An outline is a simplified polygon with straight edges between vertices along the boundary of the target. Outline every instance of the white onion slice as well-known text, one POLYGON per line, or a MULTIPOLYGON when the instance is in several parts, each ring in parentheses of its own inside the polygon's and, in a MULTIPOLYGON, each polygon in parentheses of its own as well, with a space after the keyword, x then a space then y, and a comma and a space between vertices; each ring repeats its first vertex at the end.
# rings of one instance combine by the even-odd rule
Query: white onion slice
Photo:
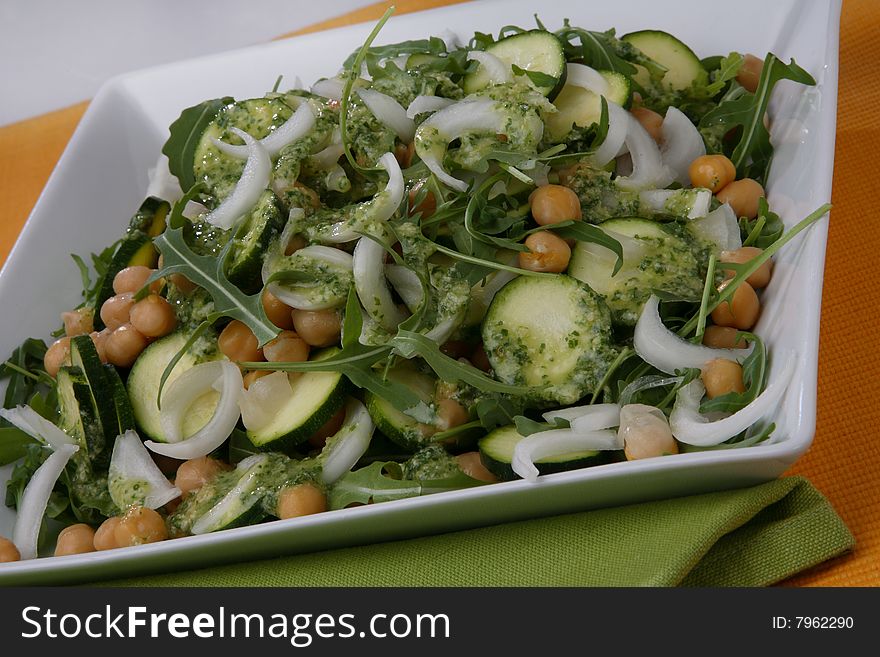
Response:
POLYGON ((668 213, 667 207, 671 202, 676 208, 687 209, 686 217, 690 219, 698 219, 708 215, 712 197, 712 193, 709 189, 699 188, 678 190, 658 189, 644 190, 639 193, 639 200, 640 204, 655 213, 668 213))
POLYGON ((132 429, 116 437, 112 452, 108 475, 108 486, 111 498, 119 509, 124 510, 135 504, 151 509, 156 509, 181 496, 181 490, 171 484, 153 460, 137 433, 132 429), (133 483, 140 484, 136 493, 130 489, 133 483))
POLYGON ((315 82, 311 87, 310 92, 331 100, 341 101, 344 90, 344 82, 337 78, 330 78, 315 82))
POLYGON ((239 515, 260 501, 260 495, 255 494, 261 483, 260 475, 269 458, 267 454, 256 454, 240 462, 235 471, 242 473, 235 486, 209 510, 195 521, 191 530, 194 535, 209 533, 227 524, 227 516, 233 513, 239 515))
POLYGON ((608 128, 605 139, 596 151, 590 157, 593 164, 601 169, 618 156, 621 150, 625 150, 625 141, 630 117, 628 112, 615 103, 608 101, 608 128))
POLYGON ((743 245, 737 217, 729 204, 725 203, 703 217, 691 222, 690 226, 691 230, 699 239, 716 244, 716 256, 722 251, 738 249, 743 245))
POLYGON ((392 97, 372 89, 362 88, 356 92, 379 121, 394 132, 403 143, 411 143, 415 133, 415 124, 412 119, 408 117, 406 110, 392 97))
POLYGON ((63 445, 77 445, 76 441, 50 421, 41 416, 29 406, 20 405, 12 409, 0 409, 0 416, 21 430, 42 443, 49 445, 54 451, 63 445))
POLYGON ((696 379, 679 389, 669 421, 673 435, 680 442, 696 446, 710 446, 717 445, 735 436, 754 425, 771 412, 777 408, 792 378, 796 364, 794 352, 785 352, 778 355, 785 362, 775 378, 755 400, 742 409, 723 419, 711 421, 699 412, 700 402, 703 396, 705 389, 700 379, 696 379))
POLYGON ((659 298, 653 294, 645 304, 637 322, 634 333, 634 350, 646 362, 661 371, 673 375, 677 369, 692 368, 701 368, 708 361, 719 358, 740 361, 751 353, 751 347, 744 349, 724 349, 708 347, 686 341, 665 327, 659 315, 659 298))
POLYGON ((344 146, 340 143, 332 143, 324 149, 310 156, 312 160, 320 170, 328 170, 338 163, 339 158, 344 154, 344 146))
POLYGON ((442 320, 435 326, 424 334, 426 338, 431 340, 440 345, 448 341, 461 324, 465 316, 465 309, 463 309, 455 314, 442 320))
POLYGON ((556 417, 570 422, 571 429, 578 433, 605 429, 618 426, 620 419, 620 405, 611 403, 604 403, 566 408, 545 412, 542 416, 545 421, 552 422, 556 417))
POLYGON ((64 444, 58 447, 34 473, 25 487, 18 510, 13 530, 13 541, 23 560, 37 558, 39 533, 51 493, 57 481, 73 454, 79 450, 78 445, 64 444))
POLYGON ((158 159, 155 166, 148 170, 148 185, 145 196, 154 196, 172 203, 181 198, 183 194, 178 179, 170 172, 168 156, 161 154, 158 159))
POLYGON ((419 95, 411 102, 406 111, 407 118, 414 119, 420 114, 425 113, 432 113, 450 106, 456 102, 451 99, 435 96, 419 95))
POLYGON ((243 388, 242 374, 237 365, 228 361, 212 361, 198 365, 179 376, 163 391, 160 423, 168 443, 148 441, 144 444, 152 451, 169 457, 187 460, 204 456, 223 444, 234 428, 240 416, 238 401, 243 388), (190 407, 197 399, 212 390, 218 390, 220 394, 214 414, 204 426, 191 436, 182 436, 183 419, 190 407))
POLYGON ((269 154, 265 148, 256 140, 248 134, 232 126, 229 130, 244 140, 248 150, 248 156, 241 177, 228 197, 216 208, 205 217, 205 221, 220 228, 229 229, 247 212, 255 205, 263 191, 267 188, 270 179, 272 166, 269 154))
POLYGON ((596 70, 586 65, 577 63, 568 63, 566 66, 566 77, 565 84, 580 87, 601 96, 607 96, 610 90, 607 80, 596 70))
POLYGON ((342 428, 333 437, 329 438, 322 454, 324 460, 321 476, 324 484, 332 484, 349 471, 363 455, 369 446, 374 429, 374 424, 364 404, 351 397, 346 404, 346 410, 342 428))
POLYGON ((621 176, 615 179, 616 184, 622 188, 632 190, 651 188, 665 188, 672 180, 672 175, 664 165, 657 144, 640 122, 633 117, 627 111, 627 132, 624 141, 632 159, 633 170, 630 176, 621 176))
POLYGON ((512 470, 521 477, 532 482, 536 481, 539 473, 534 463, 543 458, 566 455, 575 452, 593 450, 618 450, 623 448, 616 431, 595 431, 578 433, 570 429, 556 429, 532 434, 517 443, 512 460, 512 470))
POLYGON ((383 263, 385 252, 384 248, 374 240, 364 237, 359 240, 354 250, 353 257, 353 273, 356 292, 364 308, 370 316, 384 328, 393 331, 406 318, 404 314, 395 304, 385 277, 383 263))
POLYGON ((421 282, 415 272, 409 268, 404 266, 391 263, 385 266, 385 275, 387 279, 412 313, 417 309, 421 305, 424 299, 424 293, 421 282))
POLYGON ((688 170, 690 165, 696 158, 706 154, 704 141, 698 130, 686 115, 675 107, 670 106, 661 125, 661 130, 663 141, 661 152, 662 161, 674 177, 673 179, 684 186, 690 186, 691 182, 688 170))
MULTIPOLYGON (((277 282, 272 282, 268 284, 268 291, 288 305, 297 309, 313 311, 334 308, 340 305, 339 299, 320 294, 316 296, 309 292, 321 286, 309 285, 285 284, 277 282)), ((313 259, 322 261, 335 268, 351 272, 353 267, 353 259, 351 255, 337 248, 320 245, 310 245, 295 252, 294 257, 298 259, 313 259)), ((264 282, 269 280, 272 274, 273 260, 267 257, 264 263, 262 275, 264 282)), ((286 246, 286 242, 289 237, 283 234, 280 243, 286 246)))
MULTIPOLYGON (((300 104, 292 116, 283 124, 279 126, 259 142, 264 147, 271 157, 276 156, 283 148, 307 135, 315 126, 316 118, 308 101, 300 104)), ((232 145, 215 139, 214 144, 224 153, 243 160, 249 156, 248 145, 232 145)))
POLYGON ((467 56, 467 61, 475 61, 479 62, 478 72, 482 68, 489 80, 489 84, 502 84, 511 82, 513 80, 512 67, 495 56, 488 52, 475 50, 469 52, 467 56))
POLYGON ((289 376, 286 372, 278 371, 262 377, 253 382, 248 388, 242 391, 239 403, 243 425, 249 430, 255 431, 261 429, 274 419, 278 412, 290 398, 293 394, 289 376))

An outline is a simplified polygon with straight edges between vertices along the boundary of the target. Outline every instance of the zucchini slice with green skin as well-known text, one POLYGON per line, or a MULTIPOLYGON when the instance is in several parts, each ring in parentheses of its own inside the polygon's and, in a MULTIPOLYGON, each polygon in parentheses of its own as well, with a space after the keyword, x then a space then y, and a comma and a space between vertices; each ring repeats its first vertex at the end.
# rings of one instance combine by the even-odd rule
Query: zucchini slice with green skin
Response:
POLYGON ((704 280, 694 244, 671 232, 659 222, 638 218, 621 218, 607 221, 597 226, 619 241, 623 248, 623 266, 617 274, 612 276, 617 257, 608 249, 589 242, 578 242, 574 248, 568 271, 569 275, 585 283, 604 299, 611 311, 614 322, 626 326, 634 326, 644 304, 654 291, 660 290, 682 300, 700 301, 704 280))
POLYGON ((255 98, 232 103, 220 109, 214 119, 204 130, 195 149, 193 159, 193 171, 195 180, 206 184, 209 193, 214 196, 218 204, 229 195, 239 180, 246 161, 223 153, 215 146, 212 140, 216 139, 232 144, 241 144, 242 140, 228 129, 232 127, 239 128, 258 140, 266 137, 273 130, 287 121, 293 115, 293 109, 279 98, 255 98))
POLYGON ((481 330, 485 350, 497 378, 506 383, 529 386, 534 390, 531 401, 537 403, 573 404, 597 386, 617 354, 612 338, 611 313, 603 301, 585 284, 569 276, 561 274, 551 277, 536 277, 522 276, 505 285, 495 296, 484 319, 481 330))
MULTIPOLYGON (((304 372, 291 382, 292 393, 286 404, 280 408, 271 422, 257 430, 247 430, 247 437, 258 450, 265 451, 285 452, 306 441, 322 427, 343 405, 349 388, 348 379, 340 372, 331 371, 323 372, 304 372)), ((327 358, 339 350, 334 348, 321 351, 312 360, 327 358)))
MULTIPOLYGON (((585 128, 601 120, 601 96, 591 91, 578 86, 565 85, 553 102, 558 111, 548 115, 545 122, 548 138, 553 141, 562 140, 575 126, 585 128)), ((630 80, 620 73, 609 71, 598 71, 608 83, 609 89, 605 99, 627 109, 631 105, 632 93, 630 80)))
MULTIPOLYGON (((669 33, 655 30, 642 30, 625 35, 620 39, 639 49, 642 53, 667 69, 666 73, 660 82, 661 87, 670 91, 684 91, 695 84, 705 84, 708 80, 708 75, 700 60, 688 46, 669 33)), ((644 87, 650 86, 651 80, 647 70, 636 64, 638 71, 633 77, 638 84, 644 87)))
POLYGON ((102 278, 94 306, 94 326, 97 331, 105 327, 100 317, 100 309, 104 302, 115 294, 113 288, 113 281, 117 273, 126 267, 138 265, 155 268, 158 262, 158 252, 152 243, 153 238, 164 232, 170 207, 169 203, 155 197, 148 197, 142 204, 131 220, 125 236, 117 248, 102 278))
MULTIPOLYGON (((167 366, 178 352, 184 347, 190 335, 180 330, 149 345, 136 360, 129 374, 126 386, 135 422, 143 435, 158 442, 167 442, 161 426, 159 409, 157 399, 162 376, 167 366)), ((192 435, 207 423, 213 415, 220 393, 211 393, 202 397, 194 403, 184 419, 182 430, 184 436, 192 435)), ((179 376, 201 362, 223 357, 218 353, 198 356, 196 350, 191 348, 180 359, 172 370, 165 384, 166 388, 179 376)))
POLYGON ((58 427, 76 440, 84 450, 90 461, 96 449, 101 449, 103 442, 103 435, 100 429, 100 424, 92 405, 91 394, 87 380, 81 370, 76 367, 65 366, 60 368, 56 378, 56 388, 58 397, 59 413, 58 427), (95 436, 100 437, 100 444, 95 443, 95 436))
POLYGON ((115 367, 111 364, 105 364, 104 366, 107 378, 109 382, 113 397, 119 434, 124 433, 129 430, 134 430, 136 427, 133 411, 125 385, 115 367))
MULTIPOLYGON (((415 452, 431 442, 431 436, 436 428, 421 423, 397 409, 388 401, 368 391, 365 396, 365 402, 370 416, 379 430, 393 442, 408 451, 415 452)), ((398 367, 388 372, 388 379, 405 386, 414 392, 427 404, 433 403, 437 379, 429 375, 407 368, 398 367)))
MULTIPOLYGON (((494 430, 479 441, 479 449, 481 461, 487 469, 501 479, 507 481, 515 480, 520 478, 512 469, 512 460, 516 445, 525 438, 518 433, 516 427, 512 425, 498 428, 494 430)), ((609 462, 612 453, 608 451, 590 451, 573 452, 562 456, 547 457, 534 462, 540 474, 549 474, 603 464, 609 462)))
POLYGON ((281 231, 285 222, 278 199, 272 191, 265 189, 254 208, 245 218, 235 235, 226 267, 228 279, 248 294, 257 293, 262 286, 261 273, 264 255, 270 243, 281 231))
MULTIPOLYGON (((566 72, 566 62, 564 50, 561 41, 553 34, 544 30, 536 29, 509 36, 488 46, 485 50, 508 65, 516 66, 526 71, 549 76, 547 84, 537 85, 529 81, 540 93, 551 98, 563 88, 566 72)), ((474 93, 488 86, 491 81, 484 67, 480 66, 472 73, 466 75, 463 81, 463 88, 466 94, 474 93)))

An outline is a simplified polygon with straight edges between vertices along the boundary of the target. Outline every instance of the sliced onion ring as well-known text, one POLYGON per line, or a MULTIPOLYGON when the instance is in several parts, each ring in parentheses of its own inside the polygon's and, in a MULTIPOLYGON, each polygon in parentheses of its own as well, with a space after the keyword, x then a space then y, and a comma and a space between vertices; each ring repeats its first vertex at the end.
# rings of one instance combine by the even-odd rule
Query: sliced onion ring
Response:
POLYGON ((432 113, 450 106, 456 101, 446 98, 435 96, 419 95, 411 102, 406 111, 407 117, 414 120, 419 114, 426 113, 432 113))
POLYGON ((244 140, 248 150, 248 156, 241 177, 228 197, 216 208, 205 217, 205 221, 220 228, 229 229, 255 205, 263 191, 267 188, 270 179, 272 166, 269 154, 265 148, 256 140, 248 134, 233 126, 229 130, 244 140))
POLYGON ((781 401, 792 379, 796 365, 795 354, 791 352, 783 352, 777 356, 784 361, 782 367, 778 374, 762 393, 744 408, 721 420, 711 421, 699 412, 700 402, 703 396, 705 389, 700 379, 696 379, 679 389, 669 421, 672 432, 675 438, 683 443, 696 446, 711 446, 720 444, 754 425, 775 409, 781 401))
POLYGON ((238 401, 243 388, 242 374, 237 365, 228 361, 211 361, 196 366, 182 374, 169 385, 163 393, 160 423, 168 443, 148 441, 144 444, 152 451, 169 457, 187 460, 204 456, 223 444, 234 428, 240 416, 238 401), (200 397, 214 389, 219 389, 220 395, 214 414, 206 424, 193 435, 186 437, 182 435, 183 418, 192 404, 200 397))
POLYGON ((349 398, 346 404, 345 416, 342 427, 333 437, 329 438, 321 456, 324 459, 321 478, 325 484, 332 484, 349 471, 363 455, 369 446, 375 426, 364 404, 353 398, 349 398))
POLYGON ((401 141, 408 144, 412 141, 415 133, 415 124, 411 118, 407 116, 406 110, 392 97, 369 88, 361 88, 356 91, 365 104, 380 122, 393 131, 401 141))
POLYGON ((241 413, 242 422, 248 430, 258 430, 267 425, 276 415, 282 406, 290 399, 292 392, 289 375, 285 372, 277 371, 260 378, 253 382, 248 389, 243 390, 239 402, 241 413))
POLYGON ((21 430, 42 443, 49 445, 54 451, 63 445, 77 445, 76 441, 50 421, 41 416, 29 406, 20 405, 12 409, 0 409, 0 416, 21 430))
POLYGON ((590 157, 593 164, 598 167, 604 167, 616 157, 624 147, 630 117, 628 112, 615 103, 608 101, 608 128, 604 141, 590 157))
POLYGON ((353 252, 353 273, 356 292, 366 312, 386 330, 394 331, 401 322, 406 318, 403 312, 395 304, 385 277, 383 261, 385 254, 384 248, 374 240, 363 236, 358 242, 353 252))
POLYGON ((57 481, 73 454, 80 448, 76 445, 61 444, 34 473, 25 487, 18 510, 13 530, 13 541, 23 560, 36 558, 39 534, 50 496, 57 481))
POLYGON ((542 416, 545 421, 551 422, 557 418, 570 421, 571 429, 579 433, 583 432, 600 430, 618 426, 620 419, 620 405, 612 403, 604 403, 572 407, 545 412, 542 416))
POLYGON ((719 358, 740 361, 751 353, 752 347, 744 349, 728 349, 712 348, 692 343, 682 339, 664 326, 659 314, 659 298, 653 294, 645 304, 636 325, 634 333, 634 347, 637 354, 646 362, 659 370, 668 374, 674 374, 676 370, 687 368, 701 368, 708 361, 719 358))
POLYGON ((512 470, 521 477, 532 482, 536 481, 539 474, 535 462, 547 457, 560 456, 580 451, 597 450, 618 450, 623 448, 616 431, 594 431, 579 433, 569 429, 555 429, 532 434, 517 443, 512 460, 512 470))
POLYGON ((627 112, 627 133, 624 141, 632 159, 633 173, 629 176, 621 176, 615 179, 616 184, 622 188, 632 190, 651 188, 665 188, 672 180, 672 176, 662 161, 659 148, 654 140, 643 126, 627 112))
POLYGON ((150 509, 156 509, 181 496, 181 490, 171 484, 153 460, 137 433, 132 429, 116 437, 112 452, 109 468, 109 492, 114 503, 123 511, 134 503, 150 509), (141 484, 137 498, 123 497, 118 487, 114 486, 114 481, 120 479, 125 486, 125 481, 135 481, 141 484))
MULTIPOLYGON (((315 126, 316 118, 308 101, 300 104, 292 116, 284 123, 258 142, 263 146, 271 157, 276 156, 283 148, 307 135, 315 126)), ((248 145, 232 145, 215 139, 214 143, 223 153, 243 160, 249 156, 248 145)))
POLYGON ((467 60, 479 62, 479 69, 483 69, 491 84, 500 84, 512 82, 513 78, 512 69, 510 65, 504 62, 494 55, 488 52, 474 50, 467 53, 467 60))
POLYGON ((661 157, 664 164, 674 176, 674 180, 685 186, 690 186, 691 182, 688 170, 690 165, 696 158, 706 154, 704 141, 698 130, 685 114, 673 106, 669 106, 661 126, 663 145, 661 149, 661 157))
POLYGON ((566 66, 566 78, 565 83, 574 86, 580 87, 601 96, 607 96, 610 90, 607 80, 596 70, 586 65, 577 63, 568 63, 566 66))
POLYGON ((330 78, 317 81, 311 87, 310 92, 331 100, 341 100, 344 89, 344 82, 337 78, 330 78))

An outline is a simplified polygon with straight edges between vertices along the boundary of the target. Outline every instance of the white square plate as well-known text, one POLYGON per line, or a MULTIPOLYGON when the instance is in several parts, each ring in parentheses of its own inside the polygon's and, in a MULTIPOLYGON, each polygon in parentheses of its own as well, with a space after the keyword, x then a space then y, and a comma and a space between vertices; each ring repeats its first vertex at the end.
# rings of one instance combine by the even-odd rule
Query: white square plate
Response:
MULTIPOLYGON (((195 567, 416 536, 540 516, 757 484, 778 477, 810 446, 815 428, 819 318, 827 220, 789 244, 777 258, 773 283, 764 295, 764 309, 758 330, 773 351, 792 350, 799 362, 795 379, 773 419, 778 424, 773 443, 748 448, 696 453, 606 465, 544 477, 537 485, 521 481, 366 506, 109 552, 0 564, 0 583, 64 583, 195 567)), ((58 324, 60 311, 77 305, 80 283, 69 254, 95 252, 117 237, 145 195, 148 169, 153 166, 172 122, 184 108, 208 98, 232 95, 239 99, 264 95, 281 73, 289 84, 298 77, 307 83, 336 72, 343 58, 361 44, 373 25, 357 25, 123 75, 108 82, 95 97, 42 194, 0 276, 0 353, 7 354, 28 336, 43 336, 58 324)), ((839 0, 740 0, 736 11, 713 12, 703 0, 619 0, 609 3, 512 1, 470 3, 391 19, 376 43, 426 37, 448 28, 467 39, 475 30, 494 33, 504 24, 532 25, 535 10, 547 26, 560 26, 564 17, 591 29, 616 28, 620 34, 649 27, 675 33, 701 56, 735 51, 762 54, 770 51, 786 61, 792 57, 818 80, 817 87, 807 88, 784 81, 778 85, 771 108, 776 155, 767 187, 771 204, 789 227, 830 198, 836 116, 839 0)), ((0 504, 0 535, 11 536, 15 513, 0 504)), ((0 491, 12 470, 0 468, 0 491)))

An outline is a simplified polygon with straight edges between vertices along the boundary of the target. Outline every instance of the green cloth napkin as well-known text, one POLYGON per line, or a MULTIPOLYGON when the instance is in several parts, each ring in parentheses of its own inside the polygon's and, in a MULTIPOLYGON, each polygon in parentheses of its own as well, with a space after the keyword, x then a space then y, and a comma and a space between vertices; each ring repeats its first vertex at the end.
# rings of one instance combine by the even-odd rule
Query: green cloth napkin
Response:
POLYGON ((114 581, 105 584, 127 586, 320 586, 339 587, 374 586, 759 586, 772 584, 853 548, 854 538, 826 499, 803 477, 790 477, 749 488, 525 521, 434 536, 177 573, 114 581))

